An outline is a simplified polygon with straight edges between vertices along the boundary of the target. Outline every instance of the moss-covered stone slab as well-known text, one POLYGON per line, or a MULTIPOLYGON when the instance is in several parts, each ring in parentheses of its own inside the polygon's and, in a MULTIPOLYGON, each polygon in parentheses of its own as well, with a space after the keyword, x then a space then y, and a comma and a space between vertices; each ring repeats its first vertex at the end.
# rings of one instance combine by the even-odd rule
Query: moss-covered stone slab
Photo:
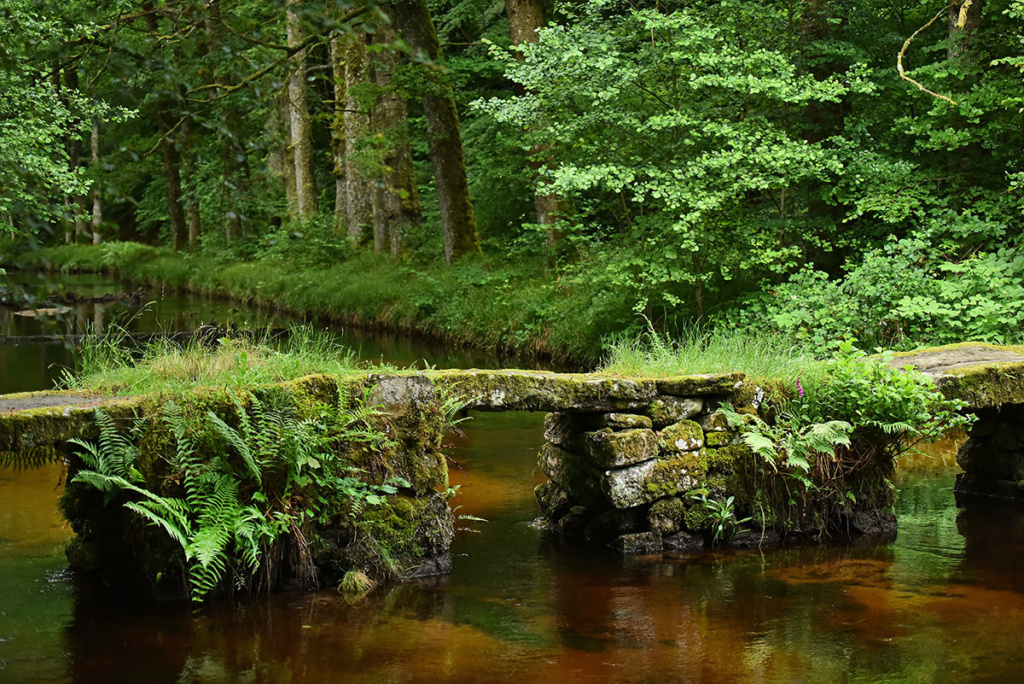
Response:
POLYGON ((586 433, 584 439, 586 453, 592 463, 601 468, 614 468, 642 462, 655 458, 658 454, 658 438, 652 429, 636 429, 621 431, 604 430, 586 433))
POLYGON ((933 379, 944 396, 964 400, 972 410, 1009 404, 1024 404, 1024 346, 998 346, 985 343, 970 342, 923 349, 894 355, 891 365, 900 369, 909 365, 933 379))
POLYGON ((616 508, 623 509, 636 507, 691 490, 698 484, 694 475, 701 470, 701 452, 691 452, 668 458, 654 460, 623 468, 605 471, 601 480, 601 487, 611 504, 616 508))
POLYGON ((670 396, 659 396, 651 402, 647 410, 655 428, 659 429, 680 420, 691 418, 700 414, 704 407, 704 400, 698 397, 694 398, 682 398, 670 396))
POLYGON ((371 374, 368 378, 368 383, 372 388, 369 395, 368 402, 371 406, 381 406, 390 414, 396 416, 404 416, 420 410, 425 406, 435 401, 435 389, 433 383, 427 378, 417 375, 393 375, 371 374))
POLYGON ((666 427, 658 434, 658 445, 659 453, 663 456, 672 456, 682 452, 698 450, 704 446, 704 434, 700 425, 693 421, 683 420, 666 427))
POLYGON ((597 421, 598 426, 615 430, 638 429, 653 429, 653 422, 651 418, 647 416, 635 414, 617 413, 608 413, 600 415, 597 421))
POLYGON ((688 397, 710 395, 729 395, 741 388, 745 377, 744 373, 734 372, 723 373, 692 375, 661 379, 657 379, 657 388, 659 393, 681 397, 688 397))
POLYGON ((423 374, 439 386, 470 401, 469 408, 487 410, 562 411, 568 410, 602 412, 615 411, 634 411, 645 408, 656 395, 654 380, 638 380, 610 377, 593 374, 565 374, 512 370, 489 371, 485 370, 428 371, 423 374))

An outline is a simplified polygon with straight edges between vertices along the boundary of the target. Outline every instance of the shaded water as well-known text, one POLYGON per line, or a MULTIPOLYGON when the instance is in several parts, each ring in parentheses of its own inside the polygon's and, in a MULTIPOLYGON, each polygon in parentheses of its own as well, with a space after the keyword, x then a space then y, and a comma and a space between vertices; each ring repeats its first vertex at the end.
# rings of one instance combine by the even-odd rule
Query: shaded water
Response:
POLYGON ((487 518, 487 524, 463 519, 455 547, 451 576, 380 589, 353 605, 336 592, 296 593, 208 606, 195 613, 189 605, 137 604, 68 576, 60 547, 67 534, 54 512, 58 467, 20 473, 0 472, 0 682, 373 682, 966 681, 1018 681, 1024 664, 1021 640, 1024 624, 1024 509, 1007 503, 980 501, 959 509, 954 501, 951 445, 939 445, 932 457, 909 459, 900 465, 897 542, 882 546, 809 546, 778 551, 625 558, 597 549, 564 544, 527 524, 537 513, 532 494, 536 454, 542 439, 541 414, 477 414, 453 450, 452 481, 463 486, 453 503, 458 513, 487 518))
MULTIPOLYGON (((126 288, 108 276, 100 274, 50 274, 14 273, 5 279, 23 289, 38 301, 28 309, 0 308, 0 336, 55 336, 51 343, 0 344, 0 394, 51 388, 65 368, 73 367, 73 346, 60 341, 56 336, 108 331, 113 323, 132 333, 173 332, 191 331, 205 323, 234 324, 238 329, 255 330, 306 323, 304 319, 275 311, 243 306, 224 300, 184 295, 172 290, 150 288, 135 302, 87 303, 79 305, 55 307, 44 300, 52 294, 71 292, 92 298, 124 292, 126 288), (20 315, 36 309, 43 309, 36 316, 20 315)), ((453 350, 441 344, 408 336, 378 334, 365 331, 331 328, 340 343, 357 351, 360 358, 404 366, 465 367, 495 367, 498 361, 490 355, 469 350, 453 350)))

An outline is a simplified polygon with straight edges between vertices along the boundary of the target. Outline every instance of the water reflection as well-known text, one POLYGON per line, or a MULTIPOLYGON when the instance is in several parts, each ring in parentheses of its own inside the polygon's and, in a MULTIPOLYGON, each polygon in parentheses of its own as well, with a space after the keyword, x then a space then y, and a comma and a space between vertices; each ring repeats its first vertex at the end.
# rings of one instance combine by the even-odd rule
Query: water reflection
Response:
MULTIPOLYGON (((332 590, 216 604, 195 613, 190 605, 136 603, 66 576, 60 547, 68 533, 55 514, 59 468, 22 472, 0 471, 0 682, 417 682, 918 681, 1017 680, 1023 664, 1019 636, 1024 626, 1024 507, 986 499, 953 500, 955 443, 939 445, 931 455, 907 459, 899 466, 898 541, 886 546, 811 545, 763 553, 722 551, 696 557, 665 555, 631 558, 563 542, 532 528, 535 455, 542 438, 541 415, 479 414, 453 451, 452 483, 461 485, 457 513, 486 518, 489 523, 462 520, 451 577, 388 587, 353 605, 332 590)), ((17 361, 35 374, 38 362, 27 356, 17 361)))

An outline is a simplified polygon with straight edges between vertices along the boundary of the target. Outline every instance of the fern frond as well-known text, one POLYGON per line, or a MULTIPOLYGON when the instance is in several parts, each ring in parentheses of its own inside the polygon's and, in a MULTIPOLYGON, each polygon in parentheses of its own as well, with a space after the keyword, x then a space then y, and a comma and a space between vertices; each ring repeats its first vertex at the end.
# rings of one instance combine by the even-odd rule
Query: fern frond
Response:
POLYGON ((187 549, 189 544, 188 537, 192 531, 186 527, 182 528, 181 523, 188 520, 172 520, 161 514, 155 502, 149 501, 142 502, 129 502, 125 504, 125 508, 129 509, 144 518, 150 524, 161 528, 175 541, 182 546, 183 550, 187 549))
MULTIPOLYGON (((246 440, 248 434, 242 430, 236 430, 228 425, 212 411, 208 411, 207 416, 216 433, 225 439, 228 443, 241 458, 248 472, 258 483, 262 483, 262 469, 260 464, 246 440)), ((239 426, 249 425, 248 421, 239 426)))

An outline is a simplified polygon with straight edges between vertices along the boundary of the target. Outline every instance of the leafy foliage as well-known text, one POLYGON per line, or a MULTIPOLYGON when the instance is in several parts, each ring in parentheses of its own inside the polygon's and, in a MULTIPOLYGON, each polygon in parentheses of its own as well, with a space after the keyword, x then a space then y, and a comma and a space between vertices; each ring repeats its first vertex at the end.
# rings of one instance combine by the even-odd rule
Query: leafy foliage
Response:
POLYGON ((721 409, 732 426, 740 431, 744 443, 768 470, 761 469, 759 497, 763 506, 770 508, 777 522, 795 526, 806 510, 843 512, 857 499, 857 476, 867 469, 892 469, 896 457, 919 440, 937 438, 952 430, 969 426, 974 417, 963 413, 964 402, 945 399, 929 379, 914 370, 893 368, 891 352, 872 358, 845 342, 823 367, 823 373, 795 381, 791 396, 775 396, 761 415, 737 413, 726 406, 721 409))
POLYGON ((411 484, 400 478, 389 478, 382 484, 369 483, 359 477, 363 473, 346 462, 343 453, 357 445, 372 449, 387 446, 387 441, 365 423, 376 411, 364 405, 350 409, 342 402, 334 406, 319 406, 314 417, 299 417, 295 407, 280 397, 251 397, 248 410, 234 395, 236 427, 212 412, 193 418, 174 402, 167 405, 162 419, 175 448, 167 463, 170 473, 160 487, 147 486, 136 465, 140 456, 141 423, 127 433, 120 432, 112 419, 100 410, 95 413, 101 436, 96 444, 75 440, 85 467, 71 481, 102 491, 106 504, 119 499, 124 507, 163 531, 181 547, 188 570, 188 581, 193 600, 201 601, 230 578, 237 588, 269 588, 274 580, 274 562, 286 540, 297 551, 299 577, 315 586, 316 576, 304 530, 311 520, 328 518, 343 510, 353 519, 366 506, 380 506, 387 496, 411 484))

